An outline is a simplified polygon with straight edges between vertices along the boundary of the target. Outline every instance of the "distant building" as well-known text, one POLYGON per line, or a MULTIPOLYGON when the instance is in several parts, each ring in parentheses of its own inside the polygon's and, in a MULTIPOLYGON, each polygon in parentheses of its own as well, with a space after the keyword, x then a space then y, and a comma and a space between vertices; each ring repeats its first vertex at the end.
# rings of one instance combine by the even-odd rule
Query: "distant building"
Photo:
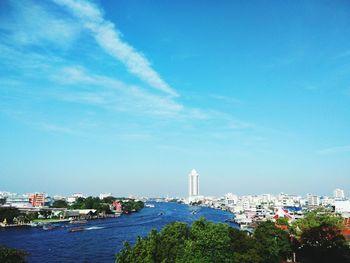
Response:
POLYGON ((101 193, 99 196, 99 197, 101 200, 107 197, 112 197, 112 193, 101 193))
POLYGON ((31 203, 33 207, 40 207, 45 206, 46 196, 46 194, 44 193, 36 193, 32 194, 29 194, 29 202, 31 203))
POLYGON ((227 193, 224 198, 225 198, 225 204, 229 206, 232 205, 236 205, 238 201, 238 196, 231 193, 227 193))
POLYGON ((84 195, 81 193, 74 193, 74 194, 66 199, 69 204, 71 204, 75 202, 77 202, 75 201, 79 198, 84 198, 84 195))
POLYGON ((311 194, 307 194, 307 202, 309 207, 319 206, 320 204, 320 200, 318 196, 316 195, 311 194))
POLYGON ((25 208, 32 207, 32 205, 31 203, 28 195, 24 195, 10 194, 12 195, 8 195, 6 201, 6 205, 9 206, 20 208, 25 208))
POLYGON ((78 198, 84 198, 84 195, 81 193, 75 193, 71 196, 73 197, 78 198))
POLYGON ((350 200, 335 200, 335 212, 338 213, 350 213, 350 200))
POLYGON ((323 196, 320 198, 320 202, 322 206, 329 206, 334 205, 334 199, 327 196, 323 196))
POLYGON ((335 199, 345 199, 345 195, 344 190, 338 188, 334 190, 333 194, 335 199))
POLYGON ((191 173, 189 175, 189 197, 198 196, 199 194, 199 175, 195 169, 192 169, 191 173))

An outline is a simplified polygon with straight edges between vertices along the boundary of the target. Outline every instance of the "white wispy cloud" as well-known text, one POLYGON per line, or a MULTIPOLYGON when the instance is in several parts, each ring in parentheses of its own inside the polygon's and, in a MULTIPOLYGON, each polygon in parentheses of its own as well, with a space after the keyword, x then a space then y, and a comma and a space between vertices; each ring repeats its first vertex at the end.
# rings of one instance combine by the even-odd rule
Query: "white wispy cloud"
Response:
POLYGON ((50 77, 55 81, 64 85, 75 85, 75 91, 70 90, 64 94, 58 94, 59 97, 67 101, 85 103, 97 105, 113 110, 145 114, 162 115, 178 115, 184 110, 184 106, 174 100, 170 97, 157 95, 149 92, 135 85, 129 85, 119 80, 101 75, 94 74, 81 66, 73 66, 69 67, 66 67, 50 77), (96 88, 89 90, 86 85, 91 85, 96 88), (80 91, 77 87, 83 85, 84 89, 80 91))
MULTIPOLYGON (((19 45, 28 45, 33 44, 43 46, 47 44, 55 46, 59 45, 61 47, 69 47, 71 43, 75 41, 81 29, 79 25, 69 18, 62 18, 52 12, 49 12, 48 9, 34 2, 25 0, 23 1, 14 1, 10 2, 10 10, 7 11, 12 15, 7 17, 7 20, 0 21, 0 28, 6 32, 12 32, 6 36, 8 41, 12 44, 19 45)), ((3 35, 2 38, 6 40, 3 35)))
POLYGON ((345 153, 350 152, 350 145, 342 145, 344 146, 340 146, 332 147, 328 148, 317 151, 318 154, 325 155, 332 154, 345 153))
MULTIPOLYGON (((95 134, 99 132, 105 134, 109 129, 117 131, 131 119, 142 120, 141 128, 134 129, 138 131, 144 129, 144 122, 152 122, 149 135, 165 127, 171 130, 181 130, 178 136, 188 127, 193 134, 216 132, 225 134, 225 139, 232 135, 233 130, 253 129, 254 125, 234 117, 230 114, 198 106, 194 103, 186 104, 167 83, 165 83, 143 55, 121 39, 121 34, 112 23, 103 19, 103 12, 90 2, 70 0, 52 0, 59 4, 38 5, 38 2, 28 1, 22 6, 17 3, 13 5, 16 15, 13 23, 8 21, 0 26, 6 27, 6 32, 0 40, 0 66, 10 72, 0 80, 5 86, 0 89, 0 108, 12 109, 24 111, 21 116, 9 114, 20 122, 41 130, 71 135, 95 134), (103 64, 99 72, 88 62, 97 61, 96 57, 102 54, 106 58, 105 51, 111 54, 107 61, 119 60, 127 67, 129 71, 154 88, 152 89, 143 84, 137 85, 127 83, 116 77, 100 72, 109 67, 103 64), (41 112, 45 105, 52 102, 57 103, 69 112, 74 103, 82 104, 78 112, 72 112, 63 118, 51 112, 41 112), (106 111, 103 117, 110 118, 108 123, 94 126, 78 123, 80 119, 84 119, 89 111, 99 113, 101 109, 106 111), (93 48, 98 54, 87 62, 80 57, 85 53, 73 49, 77 44, 91 53, 93 48), (99 44, 79 42, 91 33, 99 44), (64 15, 59 15, 55 12, 63 12, 62 5, 75 15, 65 11, 64 15), (44 25, 52 25, 51 32, 49 28, 44 25), (26 23, 22 29, 20 23, 26 23), (34 108, 34 104, 43 106, 34 108), (116 122, 119 127, 113 127, 116 122)), ((218 95, 215 99, 232 103, 240 103, 218 95)), ((87 123, 98 122, 101 116, 95 115, 90 117, 87 123)))
POLYGON ((112 56, 120 61, 125 65, 129 72, 133 74, 152 87, 173 96, 178 96, 175 90, 170 87, 151 66, 151 65, 145 56, 123 40, 120 33, 112 22, 104 19, 102 12, 97 6, 89 2, 74 0, 52 0, 56 3, 67 8, 78 18, 79 18, 83 26, 90 31, 100 46, 112 56))

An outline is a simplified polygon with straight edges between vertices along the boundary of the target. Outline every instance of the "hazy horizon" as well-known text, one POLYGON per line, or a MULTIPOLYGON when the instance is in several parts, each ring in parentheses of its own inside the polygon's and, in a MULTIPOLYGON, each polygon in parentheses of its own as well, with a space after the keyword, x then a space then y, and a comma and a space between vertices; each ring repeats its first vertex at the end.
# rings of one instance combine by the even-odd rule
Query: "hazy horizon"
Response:
POLYGON ((88 1, 66 0, 38 1, 0 1, 0 190, 23 193, 40 191, 56 194, 112 192, 116 195, 159 196, 187 196, 187 175, 193 167, 200 173, 200 194, 220 196, 228 192, 239 194, 286 193, 302 195, 311 193, 330 196, 335 188, 343 188, 349 197, 350 185, 350 4, 346 1, 275 1, 269 2, 223 1, 219 2, 205 1, 88 1))

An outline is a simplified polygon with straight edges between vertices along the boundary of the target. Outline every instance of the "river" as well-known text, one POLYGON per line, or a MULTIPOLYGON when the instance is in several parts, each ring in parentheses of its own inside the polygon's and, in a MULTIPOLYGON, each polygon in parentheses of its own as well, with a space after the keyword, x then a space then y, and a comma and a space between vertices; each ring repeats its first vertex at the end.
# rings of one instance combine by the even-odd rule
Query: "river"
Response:
POLYGON ((213 222, 225 222, 226 219, 232 218, 232 214, 228 212, 209 208, 197 207, 192 207, 187 205, 174 203, 152 203, 156 206, 153 208, 144 208, 139 212, 128 215, 123 215, 117 218, 113 218, 96 220, 92 220, 83 226, 92 230, 71 233, 67 231, 73 225, 67 224, 60 224, 61 227, 50 230, 44 230, 41 228, 14 228, 0 229, 0 244, 15 248, 22 249, 30 253, 28 258, 28 262, 44 262, 48 263, 55 262, 106 262, 110 263, 115 262, 115 254, 122 248, 124 240, 133 244, 136 240, 138 236, 146 236, 150 230, 155 228, 159 230, 165 225, 174 221, 181 221, 190 223, 199 218, 204 217, 213 222), (194 209, 198 213, 191 213, 194 209))

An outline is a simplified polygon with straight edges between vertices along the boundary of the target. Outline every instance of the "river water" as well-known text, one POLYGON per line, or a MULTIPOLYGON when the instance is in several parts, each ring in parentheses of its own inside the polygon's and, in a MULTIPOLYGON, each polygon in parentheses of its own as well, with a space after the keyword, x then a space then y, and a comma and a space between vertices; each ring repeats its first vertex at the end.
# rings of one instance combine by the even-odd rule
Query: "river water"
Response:
MULTIPOLYGON (((106 262, 110 263, 115 262, 115 254, 122 248, 124 240, 132 244, 135 242, 138 236, 146 236, 150 230, 155 228, 159 230, 165 225, 174 221, 181 221, 190 223, 199 218, 204 217, 213 222, 225 222, 226 219, 232 218, 232 214, 228 212, 214 209, 198 207, 191 207, 183 204, 171 203, 152 203, 156 206, 153 208, 144 208, 139 212, 114 218, 97 220, 92 220, 82 226, 91 230, 71 233, 67 231, 73 225, 69 224, 60 224, 61 227, 50 230, 44 230, 41 228, 16 228, 0 229, 0 244, 15 248, 23 249, 31 254, 27 259, 30 262, 106 262), (198 212, 192 213, 193 209, 198 212)), ((235 227, 231 222, 230 224, 235 227)))

